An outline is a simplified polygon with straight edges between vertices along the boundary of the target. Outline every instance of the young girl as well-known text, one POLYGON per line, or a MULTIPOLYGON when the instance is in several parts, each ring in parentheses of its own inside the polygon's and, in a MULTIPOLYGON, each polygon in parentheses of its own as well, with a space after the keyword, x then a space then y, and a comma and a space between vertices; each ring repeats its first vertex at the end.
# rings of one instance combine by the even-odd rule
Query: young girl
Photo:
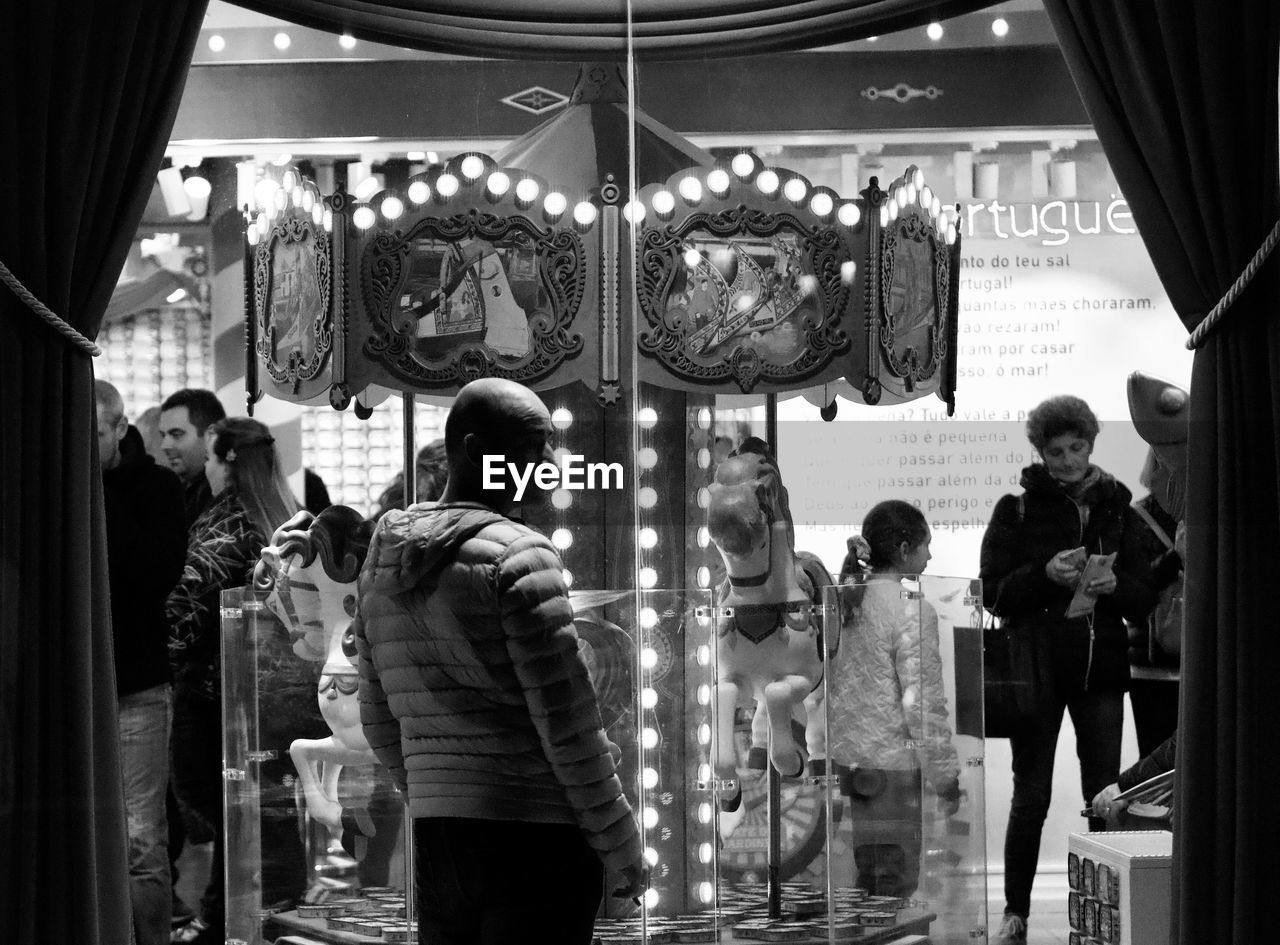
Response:
POLYGON ((925 601, 903 599, 903 578, 922 573, 930 559, 930 532, 921 511, 909 503, 893 500, 880 503, 865 516, 860 539, 854 539, 841 574, 847 613, 830 677, 829 753, 850 806, 857 885, 874 895, 909 897, 917 888, 920 868, 924 780, 926 775, 943 815, 952 816, 959 807, 959 763, 953 747, 943 683, 936 610, 925 601))

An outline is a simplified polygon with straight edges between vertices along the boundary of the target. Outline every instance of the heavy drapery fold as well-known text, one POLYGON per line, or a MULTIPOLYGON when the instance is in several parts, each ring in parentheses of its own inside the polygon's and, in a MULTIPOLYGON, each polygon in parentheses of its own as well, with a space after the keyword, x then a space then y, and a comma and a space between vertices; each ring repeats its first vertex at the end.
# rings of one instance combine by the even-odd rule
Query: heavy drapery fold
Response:
MULTIPOLYGON (((1195 357, 1191 393, 1187 584, 1175 823, 1175 921, 1181 943, 1258 942, 1270 936, 1277 883, 1268 863, 1280 838, 1280 823, 1274 816, 1274 786, 1280 782, 1280 756, 1270 748, 1280 736, 1274 689, 1280 666, 1274 587, 1280 559, 1280 260, 1272 256, 1195 357)), ((1280 6, 1248 0, 1163 0, 1113 3, 1096 0, 1045 0, 1065 58, 1167 293, 1187 329, 1192 329, 1226 292, 1280 217, 1277 153, 1277 66, 1280 6)))
MULTIPOLYGON (((5 412, 0 428, 0 810, 0 942, 54 941, 112 945, 130 941, 130 911, 100 474, 98 470, 92 360, 46 324, 5 286, 0 286, 0 399, 5 412)), ((0 34, 0 85, 6 100, 0 112, 0 179, 8 222, 0 233, 0 259, 37 298, 88 338, 94 338, 145 206, 178 105, 206 0, 117 0, 96 5, 64 0, 9 5, 0 34)))

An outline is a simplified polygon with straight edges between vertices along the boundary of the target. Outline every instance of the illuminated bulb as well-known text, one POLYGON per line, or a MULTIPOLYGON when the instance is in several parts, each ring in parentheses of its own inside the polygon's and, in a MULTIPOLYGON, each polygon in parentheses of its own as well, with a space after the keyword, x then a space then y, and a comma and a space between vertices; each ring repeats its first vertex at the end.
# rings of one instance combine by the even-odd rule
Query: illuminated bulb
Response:
POLYGON ((709 507, 709 500, 710 496, 709 491, 705 486, 699 489, 697 496, 697 503, 699 507, 705 509, 709 507))
POLYGON ((353 193, 356 199, 361 201, 369 199, 372 196, 380 189, 380 183, 376 177, 370 176, 360 181, 357 185, 353 193))
POLYGON ((326 232, 331 232, 333 228, 332 210, 324 209, 322 217, 322 223, 326 232))
POLYGON ((315 197, 312 191, 308 189, 304 189, 301 196, 300 205, 306 214, 311 212, 315 203, 315 197))
POLYGON ((262 178, 254 185, 254 201, 256 206, 260 208, 265 208, 271 206, 275 190, 277 189, 276 183, 269 178, 262 178))
POLYGON ((659 821, 659 815, 657 809, 650 807, 645 807, 642 814, 644 826, 648 829, 655 828, 659 821))
POLYGON ((712 810, 710 804, 705 802, 699 805, 698 814, 698 820, 704 824, 710 824, 712 817, 712 810))
POLYGON ((559 550, 564 550, 572 546, 574 539, 572 532, 565 528, 558 528, 551 534, 552 542, 559 550))
POLYGON ((745 311, 749 309, 754 305, 756 300, 754 296, 750 294, 744 294, 739 296, 735 303, 737 308, 742 311, 745 311))
POLYGON ((255 223, 256 228, 261 236, 265 236, 270 228, 270 220, 265 211, 258 213, 255 223))
POLYGON ((653 768, 645 768, 642 772, 642 786, 646 789, 651 790, 657 787, 659 780, 658 772, 653 768))
POLYGON ((770 195, 777 191, 780 182, 777 173, 771 170, 765 170, 756 178, 756 186, 763 194, 770 195))
POLYGON ((516 183, 516 196, 519 201, 526 204, 531 204, 537 197, 539 193, 539 184, 534 180, 529 178, 525 178, 516 183))
POLYGON ((298 179, 297 175, 292 169, 284 173, 282 180, 282 186, 287 191, 292 192, 298 183, 298 179))
POLYGON ((658 664, 658 656, 657 651, 650 647, 642 648, 640 656, 642 668, 651 670, 658 664))
POLYGON ((844 285, 852 285, 856 274, 856 263, 851 260, 841 263, 841 280, 844 285))
POLYGON ((657 532, 653 527, 646 527, 640 529, 638 538, 640 546, 645 549, 650 549, 656 546, 658 538, 657 532))
POLYGON ((841 205, 837 213, 837 217, 840 223, 848 227, 853 227, 859 222, 860 216, 860 211, 858 207, 855 203, 850 202, 841 205))
POLYGON ((590 201, 582 201, 575 205, 573 215, 576 223, 581 226, 588 227, 596 220, 598 212, 595 206, 590 201))
POLYGON ((697 454, 697 464, 700 468, 705 469, 709 468, 711 460, 711 453, 709 449, 704 447, 700 449, 697 454))
POLYGON ((708 666, 711 661, 711 651, 709 646, 705 645, 700 645, 696 652, 696 658, 699 665, 708 666))
POLYGON ((573 413, 568 409, 564 407, 559 407, 552 413, 551 418, 552 425, 557 429, 562 430, 566 429, 573 423, 574 417, 573 413))
POLYGON ((711 730, 710 725, 706 723, 702 723, 698 728, 697 733, 698 742, 703 745, 708 745, 711 740, 711 730))
POLYGON ((918 167, 914 170, 911 183, 918 189, 924 186, 924 178, 923 171, 918 167))
POLYGON ((653 508, 657 503, 657 495, 656 490, 651 487, 646 486, 641 488, 637 494, 637 501, 641 508, 653 508))
POLYGON ((710 429, 712 421, 712 416, 709 408, 704 407, 699 410, 697 417, 697 423, 699 428, 705 430, 710 429))
POLYGON ((408 196, 412 202, 419 205, 424 203, 430 199, 431 191, 429 185, 424 181, 418 180, 410 184, 407 191, 408 196))
POLYGON ((657 889, 653 888, 649 888, 644 894, 643 901, 645 907, 651 910, 656 908, 660 900, 660 895, 657 889))
POLYGON ((916 202, 918 190, 914 183, 909 183, 905 189, 905 197, 903 201, 903 208, 908 204, 916 202))
POLYGON ((991 28, 992 33, 997 37, 1002 38, 1008 34, 1009 30, 1009 22, 1003 18, 997 18, 992 21, 991 28))
POLYGON ((710 544, 709 529, 705 526, 699 526, 697 533, 697 542, 700 547, 705 549, 710 544))
POLYGON ((710 582, 710 571, 708 567, 704 566, 700 566, 697 571, 697 580, 700 587, 705 588, 709 586, 710 582))
POLYGON ((658 734, 656 730, 647 726, 642 731, 641 735, 642 747, 651 750, 657 747, 659 740, 658 734))
POLYGON ((697 694, 697 700, 700 705, 707 705, 710 703, 711 691, 709 684, 703 684, 698 687, 697 694))
POLYGON ((700 901, 706 904, 710 904, 714 898, 714 888, 712 883, 705 881, 698 884, 698 894, 700 901))
POLYGON ((468 155, 462 161, 460 165, 460 169, 463 175, 469 180, 475 180, 484 172, 484 162, 478 155, 468 155))
MULTIPOLYGON (((656 707, 658 698, 656 690, 650 687, 645 687, 641 693, 641 699, 642 707, 650 709, 656 707)), ((656 665, 656 653, 654 660, 656 665)))
POLYGON ((887 203, 880 205, 880 224, 881 228, 886 227, 889 221, 889 204, 887 203))
POLYGON ((314 203, 311 211, 313 223, 318 226, 321 225, 329 211, 327 211, 319 201, 314 203))
POLYGON ((698 780, 704 780, 702 781, 710 780, 712 773, 710 765, 705 763, 699 765, 697 774, 698 780))
POLYGON ((342 34, 339 38, 339 43, 342 48, 348 50, 354 49, 358 42, 351 34, 342 34))
POLYGON ((742 178, 749 176, 755 168, 755 159, 749 154, 745 152, 740 152, 731 160, 731 168, 734 173, 742 178))
POLYGON ((825 217, 831 213, 834 207, 834 202, 829 194, 819 192, 810 200, 810 208, 812 212, 821 217, 825 217))
POLYGON ((930 209, 934 202, 934 196, 932 190, 927 184, 920 188, 919 195, 920 205, 926 209, 930 209))
POLYGON ((908 195, 909 186, 905 186, 897 189, 894 199, 894 203, 900 211, 910 202, 908 195))
POLYGON ((653 208, 656 214, 663 217, 670 215, 674 211, 675 201, 674 197, 668 190, 659 190, 652 195, 651 202, 653 208))
POLYGON ((696 268, 702 260, 702 255, 697 249, 691 248, 684 252, 683 257, 686 266, 691 269, 696 268))
POLYGON ((645 860, 651 867, 657 865, 659 861, 659 856, 656 850, 652 847, 648 847, 644 851, 643 855, 645 860))
POLYGON ((653 607, 641 607, 639 614, 639 622, 642 629, 651 629, 657 625, 659 621, 657 612, 653 607))
POLYGON ((574 575, 569 569, 563 569, 562 574, 566 587, 572 587, 574 580, 574 575))
MULTIPOLYGON (((294 205, 299 207, 303 205, 304 195, 308 193, 299 185, 293 188, 291 192, 291 200, 294 205)), ((199 179, 197 178, 192 178, 192 180, 199 179)))
POLYGON ((783 187, 783 192, 785 197, 792 202, 797 204, 804 200, 808 189, 804 181, 797 178, 792 178, 787 181, 783 187))
POLYGON ((957 237, 957 231, 954 224, 948 224, 946 235, 946 241, 947 245, 953 245, 957 237))
POLYGON ((641 469, 651 469, 656 465, 658 458, 657 451, 650 447, 645 447, 637 452, 637 461, 641 469))
POLYGON ((936 218, 940 217, 942 213, 942 206, 940 200, 934 195, 929 209, 932 216, 936 218))
POLYGON ((510 189, 511 183, 510 177, 505 173, 500 171, 495 171, 488 177, 486 186, 489 193, 499 197, 503 195, 510 189))
POLYGON ((797 280, 799 289, 803 295, 817 295, 819 288, 819 284, 815 275, 805 273, 801 275, 797 280))
POLYGON ((567 200, 564 195, 554 191, 547 194, 543 203, 545 214, 551 217, 559 217, 567 207, 567 200))
POLYGON ((287 33, 283 32, 277 32, 273 38, 273 44, 278 50, 283 51, 287 49, 291 44, 291 40, 287 33))
POLYGON ((651 407, 643 407, 637 411, 636 418, 637 422, 642 429, 651 429, 656 425, 658 418, 656 410, 651 407))
POLYGON ((261 237, 255 222, 246 228, 246 237, 247 241, 250 246, 256 245, 259 241, 261 237))
POLYGON ((699 861, 704 864, 708 864, 712 861, 713 851, 712 843, 705 842, 699 845, 698 855, 699 861))
POLYGON ((722 169, 717 168, 709 173, 707 177, 707 186, 710 191, 718 196, 721 196, 728 191, 731 182, 728 174, 722 169))
POLYGON ((684 200, 690 203, 696 203, 702 199, 702 184, 698 179, 692 176, 687 176, 679 182, 679 193, 684 200))
POLYGON ((644 220, 646 213, 645 205, 641 202, 633 199, 626 204, 623 209, 623 214, 628 223, 632 223, 639 224, 644 220))
POLYGON ((372 208, 365 206, 361 206, 355 210, 352 217, 353 223, 360 229, 368 229, 373 226, 376 221, 376 216, 372 208))
POLYGON ((891 201, 888 205, 888 216, 890 221, 896 220, 899 214, 899 207, 896 201, 891 201))
POLYGON ((458 190, 460 186, 460 182, 454 175, 446 173, 439 176, 436 182, 436 191, 443 197, 447 199, 454 195, 458 190))
POLYGON ((398 219, 404 211, 404 204, 398 197, 390 196, 383 200, 380 208, 383 216, 390 220, 398 219))
POLYGON ((572 495, 567 489, 557 489, 552 492, 551 499, 553 507, 559 510, 564 510, 569 508, 572 504, 572 495))
POLYGON ((276 212, 283 211, 287 203, 287 195, 284 189, 279 187, 275 189, 272 198, 272 206, 276 212))
POLYGON ((223 51, 226 45, 225 39, 221 35, 215 34, 209 37, 208 42, 208 48, 213 52, 217 53, 223 51))
POLYGON ((656 570, 650 567, 645 567, 640 569, 639 576, 639 580, 642 587, 647 589, 655 587, 657 583, 657 574, 656 570))
POLYGON ((567 447, 558 447, 553 452, 553 461, 559 466, 563 468, 569 456, 573 455, 567 447))
POLYGON ((941 39, 944 33, 942 25, 937 22, 932 22, 927 26, 926 33, 929 39, 936 42, 941 39))

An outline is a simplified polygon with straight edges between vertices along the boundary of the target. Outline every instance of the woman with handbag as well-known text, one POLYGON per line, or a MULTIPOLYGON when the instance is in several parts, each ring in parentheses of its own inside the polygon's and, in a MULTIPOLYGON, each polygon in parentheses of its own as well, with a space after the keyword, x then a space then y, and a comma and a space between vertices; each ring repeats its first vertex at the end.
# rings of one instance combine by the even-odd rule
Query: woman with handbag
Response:
POLYGON ((1142 547, 1142 526, 1132 508, 1129 489, 1089 461, 1100 424, 1082 399, 1067 395, 1047 399, 1028 414, 1026 435, 1042 461, 1022 470, 1023 495, 1005 495, 996 506, 982 543, 980 572, 985 605, 1001 619, 1009 635, 1034 648, 1037 664, 1035 710, 1011 734, 1014 788, 1005 842, 1005 915, 996 942, 1017 945, 1026 941, 1026 926, 1043 825, 1050 804, 1055 752, 1064 711, 1071 715, 1081 766, 1082 794, 1086 804, 1119 774, 1124 692, 1129 681, 1128 644, 1124 620, 1141 621, 1156 603, 1148 582, 1148 563, 1142 547))

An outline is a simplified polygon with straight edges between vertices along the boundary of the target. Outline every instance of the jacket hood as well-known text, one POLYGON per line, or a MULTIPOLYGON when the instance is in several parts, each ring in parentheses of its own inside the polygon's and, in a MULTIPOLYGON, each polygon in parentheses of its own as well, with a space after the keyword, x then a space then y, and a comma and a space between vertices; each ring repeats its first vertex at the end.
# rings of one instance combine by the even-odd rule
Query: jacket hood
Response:
POLYGON ((372 539, 362 581, 371 580, 373 588, 385 593, 398 593, 416 586, 426 574, 447 561, 462 543, 490 524, 511 521, 504 516, 478 503, 423 503, 406 510, 392 510, 382 518, 372 539))
MULTIPOLYGON (((1094 469, 1098 469, 1097 481, 1088 486, 1082 496, 1072 500, 1092 507, 1117 497, 1127 505, 1133 499, 1129 489, 1110 474, 1096 467, 1091 467, 1091 476, 1094 469)), ((1027 492, 1043 494, 1059 494, 1070 497, 1066 490, 1050 475, 1046 466, 1041 463, 1035 463, 1022 469, 1020 484, 1027 492)))
POLYGON ((138 471, 155 464, 153 457, 146 452, 144 444, 140 434, 134 426, 129 425, 126 434, 119 443, 119 463, 112 469, 103 471, 104 479, 108 479, 118 475, 122 478, 128 478, 138 471))

